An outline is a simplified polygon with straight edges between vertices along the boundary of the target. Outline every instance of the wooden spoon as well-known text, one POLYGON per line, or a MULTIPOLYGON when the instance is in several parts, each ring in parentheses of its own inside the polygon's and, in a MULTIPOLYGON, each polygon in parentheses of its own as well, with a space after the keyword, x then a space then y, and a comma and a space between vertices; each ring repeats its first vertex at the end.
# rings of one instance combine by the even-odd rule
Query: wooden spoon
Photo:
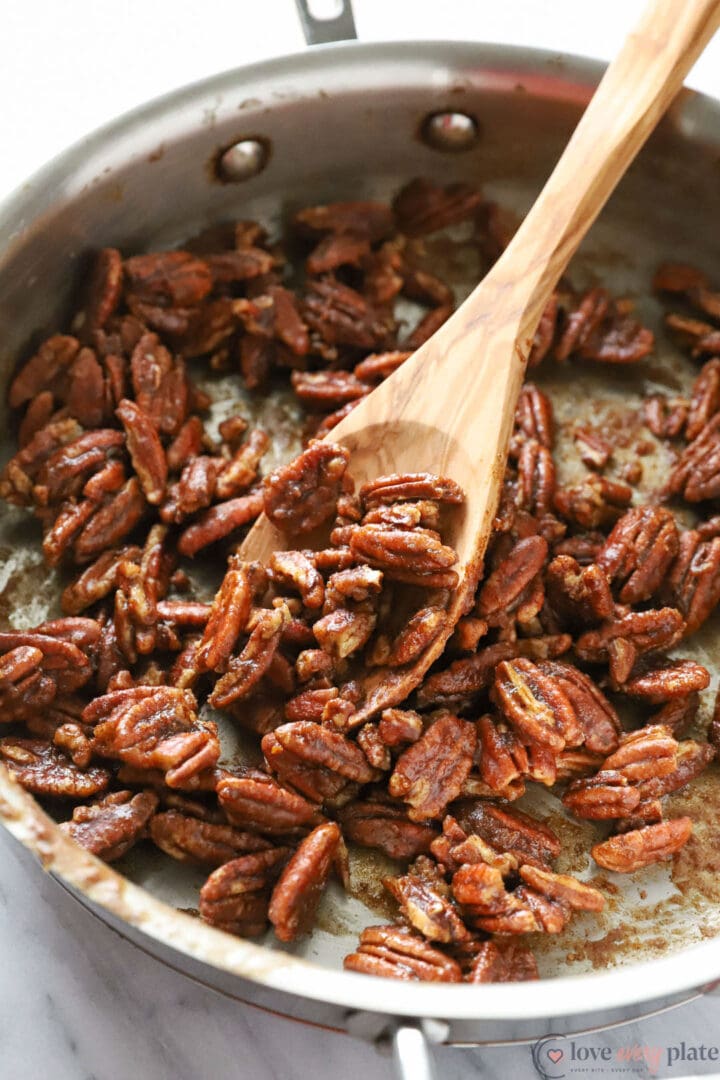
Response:
MULTIPOLYGON (((720 23, 720 0, 654 0, 606 72, 564 152, 529 214, 497 263, 448 321, 391 376, 368 395, 327 437, 351 450, 350 471, 357 485, 385 474, 425 471, 452 478, 463 487, 468 501, 456 514, 445 541, 457 548, 459 583, 449 602, 449 626, 415 662, 403 668, 369 670, 364 679, 365 696, 352 723, 403 700, 441 653, 456 621, 471 606, 498 501, 516 405, 537 324, 558 280, 578 246, 615 187, 680 88, 684 77, 720 23)), ((239 550, 248 559, 266 560, 273 551, 295 545, 261 515, 239 550)))

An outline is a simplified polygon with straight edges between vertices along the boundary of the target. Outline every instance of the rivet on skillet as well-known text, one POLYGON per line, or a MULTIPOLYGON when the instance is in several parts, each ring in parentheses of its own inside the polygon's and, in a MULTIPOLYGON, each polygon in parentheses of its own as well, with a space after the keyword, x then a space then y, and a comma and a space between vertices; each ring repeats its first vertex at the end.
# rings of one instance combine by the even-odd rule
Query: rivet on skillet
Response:
POLYGON ((460 152, 471 148, 476 142, 479 136, 479 129, 477 121, 470 115, 461 112, 445 111, 429 115, 422 124, 421 131, 423 141, 435 149, 443 151, 460 152))
POLYGON ((268 153, 266 145, 258 139, 249 138, 237 142, 222 153, 217 163, 217 169, 219 178, 227 182, 240 182, 251 178, 259 174, 264 168, 268 160, 268 153))

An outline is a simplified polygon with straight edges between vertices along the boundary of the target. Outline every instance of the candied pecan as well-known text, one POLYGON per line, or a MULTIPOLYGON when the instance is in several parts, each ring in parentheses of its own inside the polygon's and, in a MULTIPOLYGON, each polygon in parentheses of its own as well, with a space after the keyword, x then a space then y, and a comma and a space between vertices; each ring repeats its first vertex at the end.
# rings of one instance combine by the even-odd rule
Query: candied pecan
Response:
POLYGON ((266 929, 270 886, 278 876, 291 853, 291 848, 279 847, 244 855, 221 866, 211 874, 201 889, 199 907, 201 917, 210 924, 243 937, 257 936, 266 929))
POLYGON ((222 468, 215 485, 215 495, 218 499, 223 500, 236 496, 247 490, 257 478, 259 462, 266 452, 269 445, 269 438, 262 430, 256 429, 249 433, 246 441, 237 449, 229 462, 222 468))
POLYGON ((383 572, 364 565, 341 570, 329 576, 325 590, 323 613, 327 614, 339 608, 345 607, 348 602, 364 603, 380 593, 383 580, 383 572))
POLYGON ((110 862, 122 857, 135 843, 145 835, 148 824, 158 805, 158 797, 154 792, 144 791, 134 795, 129 791, 119 791, 107 795, 97 802, 88 806, 75 807, 71 821, 63 823, 59 827, 77 843, 105 861, 110 862))
POLYGON ((357 742, 371 765, 375 768, 385 771, 390 770, 392 761, 389 749, 379 737, 377 724, 367 723, 358 731, 357 742))
POLYGON ((633 813, 640 803, 640 793, 624 774, 616 770, 601 770, 593 777, 572 781, 562 798, 563 803, 576 817, 600 820, 624 817, 633 813))
POLYGON ((441 607, 429 606, 416 611, 410 618, 402 629, 392 641, 385 635, 378 635, 366 659, 368 666, 386 665, 391 667, 400 666, 411 663, 424 652, 447 626, 447 614, 441 607))
POLYGON ((597 889, 581 882, 569 875, 558 874, 538 867, 526 864, 520 867, 519 872, 523 880, 533 889, 551 899, 562 901, 575 910, 588 911, 602 911, 605 905, 605 898, 597 889))
POLYGON ((430 850, 430 845, 437 835, 436 829, 429 824, 410 821, 406 809, 401 805, 373 800, 369 801, 355 801, 339 810, 339 819, 344 833, 348 840, 365 847, 377 848, 391 858, 401 860, 408 860, 430 850))
POLYGON ((710 616, 720 600, 720 536, 703 541, 698 530, 686 530, 680 536, 677 554, 666 581, 665 594, 685 617, 685 637, 694 633, 710 616))
POLYGON ((532 346, 528 358, 527 366, 531 369, 539 365, 548 354, 553 344, 559 311, 557 295, 553 294, 545 306, 533 338, 532 346))
POLYGON ((585 427, 576 429, 574 436, 574 440, 582 461, 588 468, 601 470, 605 467, 612 456, 612 445, 595 430, 591 428, 585 427))
POLYGON ((535 958, 530 949, 511 943, 502 947, 492 941, 482 941, 479 945, 468 972, 467 981, 471 983, 491 983, 522 982, 538 979, 539 975, 535 958))
POLYGON ((318 824, 319 818, 316 807, 297 794, 282 787, 272 778, 256 770, 246 775, 222 777, 217 783, 217 793, 218 799, 230 822, 242 828, 273 836, 291 834, 318 824))
POLYGON ((376 617, 373 613, 355 612, 340 608, 320 618, 313 626, 313 632, 320 646, 335 660, 341 660, 351 655, 366 644, 375 627, 376 617))
POLYGON ((188 516, 207 507, 212 503, 218 479, 225 466, 223 459, 204 455, 199 455, 194 457, 185 464, 178 482, 170 486, 165 500, 160 510, 160 516, 164 522, 179 524, 188 516))
POLYGON ((411 926, 429 940, 446 944, 470 940, 471 934, 465 926, 454 903, 442 895, 421 877, 412 872, 412 867, 408 874, 400 877, 383 879, 383 884, 399 904, 403 916, 411 926))
POLYGON ((101 756, 117 759, 137 768, 164 770, 167 786, 179 787, 203 770, 213 767, 221 754, 215 724, 198 720, 195 699, 191 692, 173 687, 159 686, 139 686, 129 689, 112 692, 96 699, 83 711, 83 722, 94 725, 93 750, 101 756))
POLYGON ((659 704, 685 696, 696 691, 704 689, 710 684, 710 676, 706 668, 694 661, 687 659, 669 660, 664 657, 655 657, 641 663, 622 687, 623 692, 630 696, 646 700, 653 704, 659 704))
POLYGON ((710 420, 720 409, 720 358, 714 358, 705 363, 694 383, 692 389, 685 430, 685 437, 689 442, 696 438, 710 420))
POLYGON ((672 858, 689 840, 693 829, 692 820, 686 816, 672 820, 661 822, 615 836, 593 846, 590 852, 596 862, 605 869, 620 873, 629 873, 655 863, 672 858))
POLYGON ((608 622, 598 629, 586 632, 576 641, 575 650, 580 659, 593 663, 609 661, 612 678, 621 684, 627 681, 637 657, 649 652, 654 652, 670 648, 678 642, 682 636, 685 624, 680 612, 673 608, 667 608, 623 614, 608 622))
POLYGON ((520 639, 513 642, 501 642, 488 647, 475 655, 455 661, 447 669, 431 674, 417 690, 418 705, 422 707, 462 700, 468 700, 490 685, 496 665, 503 660, 511 660, 518 656, 524 656, 537 660, 557 657, 568 651, 573 643, 569 633, 536 638, 520 639))
POLYGON ((415 711, 396 708, 390 708, 382 712, 378 726, 378 734, 385 745, 392 747, 415 742, 419 739, 423 731, 423 725, 422 718, 415 711))
POLYGON ((477 743, 476 731, 472 724, 449 714, 434 720, 417 742, 402 753, 389 780, 388 789, 391 795, 402 799, 410 805, 408 815, 414 822, 440 816, 447 804, 457 798, 471 767, 477 743))
POLYGON ((397 350, 378 354, 371 354, 358 363, 353 370, 354 376, 365 385, 383 380, 395 371, 411 356, 413 352, 397 350))
POLYGON ((478 862, 461 866, 452 876, 452 893, 456 900, 464 906, 472 909, 473 913, 478 915, 509 914, 518 907, 514 897, 506 889, 502 874, 499 869, 484 862, 478 862))
POLYGON ((560 853, 561 845, 554 831, 542 822, 519 810, 512 811, 482 799, 464 800, 456 806, 457 820, 469 836, 476 834, 498 851, 514 856, 520 864, 528 863, 545 866, 560 853))
POLYGON ((123 445, 123 436, 119 432, 109 429, 99 429, 80 435, 52 452, 40 465, 33 490, 33 498, 36 503, 46 506, 59 503, 63 500, 78 496, 94 473, 106 463, 107 459, 123 445))
POLYGON ((582 740, 583 744, 591 753, 607 755, 616 748, 621 728, 619 719, 615 710, 592 680, 575 666, 555 661, 539 661, 538 668, 553 679, 568 699, 582 728, 583 735, 582 740))
POLYGON ((502 614, 517 612, 519 622, 527 621, 522 617, 522 604, 528 587, 543 568, 548 551, 548 543, 540 536, 530 536, 517 542, 506 557, 501 562, 485 579, 479 591, 476 607, 477 613, 494 625, 493 619, 502 614))
POLYGON ((622 736, 619 746, 604 762, 603 769, 617 770, 631 782, 643 781, 649 778, 661 777, 673 771, 676 767, 678 744, 668 729, 662 725, 649 725, 622 736))
POLYGON ((534 384, 527 382, 522 388, 515 414, 515 422, 516 432, 520 433, 524 439, 535 441, 548 450, 552 449, 554 438, 554 421, 552 405, 548 397, 534 384))
POLYGON ((263 491, 258 490, 214 506, 205 512, 192 524, 186 528, 179 538, 177 546, 181 555, 192 557, 205 547, 227 537, 231 533, 255 520, 263 510, 263 491))
POLYGON ((345 233, 335 233, 323 237, 309 255, 306 261, 306 269, 308 274, 323 274, 336 269, 342 265, 358 266, 371 250, 369 241, 366 237, 345 233))
POLYGON ((142 335, 133 350, 130 362, 135 403, 151 418, 161 435, 177 436, 186 419, 188 408, 188 390, 184 367, 180 361, 175 362, 156 334, 149 333, 142 335))
POLYGON ((361 934, 358 950, 344 958, 345 969, 370 975, 375 975, 411 981, 462 982, 462 972, 458 963, 414 933, 396 926, 378 926, 365 928, 361 934))
POLYGON ((672 335, 678 338, 680 344, 691 349, 691 356, 696 357, 704 355, 717 355, 720 345, 720 331, 710 323, 691 317, 679 314, 672 313, 665 316, 665 325, 672 335))
POLYGON ((593 563, 583 567, 570 555, 560 554, 550 562, 545 575, 545 583, 549 608, 558 618, 572 626, 583 626, 604 621, 613 616, 615 607, 607 576, 599 566, 593 563))
POLYGON ((166 306, 180 307, 198 305, 212 289, 212 275, 206 262, 187 252, 181 251, 167 251, 135 256, 124 261, 124 268, 130 291, 141 300, 166 306))
POLYGON ((665 579, 668 570, 678 551, 678 532, 674 517, 668 510, 650 505, 631 509, 618 520, 597 557, 597 563, 607 573, 609 580, 620 585, 619 598, 621 602, 632 605, 649 598, 655 594, 665 579))
POLYGON ((50 421, 54 411, 55 405, 53 394, 49 391, 42 391, 33 397, 21 422, 18 431, 18 445, 22 448, 26 446, 40 430, 44 428, 50 421))
POLYGON ((594 529, 611 525, 619 518, 632 499, 632 490, 629 485, 593 474, 578 485, 573 487, 556 489, 554 496, 554 508, 566 519, 588 529, 594 529))
POLYGON ((682 432, 686 422, 688 411, 687 402, 677 399, 670 400, 662 394, 648 396, 643 402, 642 411, 644 422, 653 434, 660 438, 672 439, 678 437, 682 432))
POLYGON ((686 696, 666 702, 652 718, 652 724, 662 724, 669 728, 672 734, 676 737, 683 733, 691 724, 695 718, 698 710, 700 698, 698 692, 692 692, 686 696))
POLYGON ((670 495, 681 495, 687 501, 692 503, 717 498, 720 493, 720 413, 716 413, 682 453, 667 482, 665 492, 670 495))
POLYGON ((289 619, 289 613, 285 605, 270 609, 261 609, 249 638, 242 651, 239 655, 229 660, 226 672, 217 682, 209 699, 210 704, 217 708, 226 708, 251 692, 257 683, 268 671, 276 655, 283 630, 289 619))
POLYGON ((202 447, 203 433, 203 424, 198 416, 191 416, 182 426, 168 446, 166 452, 168 468, 169 472, 177 472, 194 457, 198 455, 202 447))
POLYGON ((407 530, 371 525, 356 526, 350 538, 350 550, 358 560, 382 570, 388 577, 395 577, 397 573, 421 576, 449 570, 457 561, 456 551, 441 542, 433 531, 423 529, 407 530))
MULTIPOLYGON (((123 487, 92 515, 82 527, 74 542, 74 555, 78 563, 88 562, 109 547, 114 547, 132 531, 144 515, 146 508, 146 502, 136 477, 132 477, 123 487)), ((44 542, 44 549, 47 555, 49 533, 44 542)), ((94 511, 94 505, 90 503, 90 507, 94 511)))
POLYGON ((334 861, 338 857, 343 842, 340 829, 335 822, 326 822, 316 827, 301 843, 284 868, 273 890, 269 907, 269 918, 279 939, 288 942, 305 935, 312 929, 317 909, 334 861))
POLYGON ((303 208, 293 216, 293 225, 303 233, 318 234, 328 233, 339 234, 351 234, 376 243, 393 232, 393 217, 389 206, 383 203, 373 201, 353 200, 303 208))
POLYGON ((302 314, 307 325, 320 336, 323 342, 331 346, 349 346, 369 351, 381 349, 392 345, 390 328, 380 312, 363 296, 355 290, 329 276, 325 278, 314 278, 310 280, 302 309, 302 314))
POLYGON ((409 473, 405 474, 391 474, 377 478, 364 484, 360 489, 359 496, 366 511, 377 506, 394 503, 404 500, 432 500, 454 504, 461 504, 465 498, 464 493, 457 483, 450 479, 427 473, 409 473))
POLYGON ((23 366, 12 382, 8 394, 8 404, 14 409, 31 400, 40 392, 44 390, 54 391, 61 384, 79 352, 80 344, 76 338, 58 334, 52 336, 42 343, 39 349, 23 366))
POLYGON ((515 502, 518 508, 538 517, 548 514, 552 509, 556 483, 555 467, 551 452, 534 438, 524 442, 520 451, 517 464, 518 472, 515 502))
POLYGON ((311 531, 334 513, 349 458, 349 452, 343 447, 329 442, 314 442, 292 462, 276 470, 266 478, 264 490, 264 512, 278 528, 292 534, 311 531))
POLYGON ((272 847, 271 843, 253 833, 244 832, 230 825, 201 820, 194 816, 173 810, 154 815, 150 823, 149 836, 162 851, 179 861, 199 865, 220 866, 244 854, 263 851, 272 847))
POLYGON ((352 372, 327 370, 315 372, 292 371, 291 383, 296 394, 306 408, 324 411, 332 410, 363 397, 369 393, 371 387, 359 379, 352 372))
POLYGON ((454 183, 442 187, 425 178, 417 178, 403 187, 393 201, 393 209, 398 228, 408 236, 417 236, 437 231, 472 217, 483 203, 482 191, 465 183, 454 183))
POLYGON ((299 551, 274 551, 268 563, 271 579, 281 585, 295 589, 299 592, 304 606, 311 609, 322 608, 325 598, 325 587, 322 577, 315 567, 311 557, 299 551))
POLYGON ((17 738, 8 736, 0 739, 0 758, 24 788, 34 794, 44 796, 80 800, 90 798, 107 790, 111 777, 106 769, 95 766, 82 770, 56 747, 40 739, 17 738))
POLYGON ((231 655, 239 634, 245 627, 250 614, 253 599, 250 565, 236 555, 231 557, 222 583, 214 599, 201 642, 193 659, 198 671, 220 671, 224 669, 231 655))
POLYGON ((360 748, 340 732, 320 726, 309 721, 298 721, 282 725, 273 731, 271 739, 263 740, 263 747, 269 767, 273 768, 276 746, 293 755, 308 767, 320 766, 345 778, 360 783, 367 783, 376 778, 376 771, 370 766, 360 748))
POLYGON ((141 554, 141 549, 135 546, 128 546, 109 550, 100 555, 76 580, 66 587, 62 594, 61 605, 64 612, 69 615, 74 615, 107 596, 117 585, 118 568, 122 562, 137 560, 141 554))
POLYGON ((454 306, 451 302, 437 306, 424 315, 402 342, 404 348, 410 350, 418 349, 423 344, 444 324, 453 312, 454 306))
POLYGON ((512 661, 502 661, 495 670, 494 692, 501 710, 509 723, 524 741, 545 746, 552 750, 559 751, 566 745, 578 745, 582 740, 582 729, 571 703, 564 692, 555 681, 530 660, 520 658, 512 661))
POLYGON ((117 249, 108 247, 99 250, 95 257, 92 270, 85 288, 85 294, 83 306, 73 322, 74 328, 80 332, 85 340, 89 339, 94 332, 104 327, 114 312, 119 302, 122 289, 122 257, 117 249))
POLYGON ((75 417, 86 427, 96 427, 101 424, 107 413, 106 385, 103 370, 94 351, 87 347, 80 350, 69 371, 69 385, 65 394, 65 408, 67 415, 75 417))
POLYGON ((276 258, 269 252, 251 245, 246 245, 234 251, 227 251, 206 256, 204 260, 211 272, 214 284, 229 284, 246 281, 267 274, 272 271, 276 263, 276 258))
POLYGON ((515 734, 508 730, 504 724, 495 723, 492 716, 484 715, 478 722, 478 734, 480 750, 480 760, 479 769, 482 780, 494 791, 501 792, 513 781, 518 779, 527 773, 529 764, 527 752, 515 734))

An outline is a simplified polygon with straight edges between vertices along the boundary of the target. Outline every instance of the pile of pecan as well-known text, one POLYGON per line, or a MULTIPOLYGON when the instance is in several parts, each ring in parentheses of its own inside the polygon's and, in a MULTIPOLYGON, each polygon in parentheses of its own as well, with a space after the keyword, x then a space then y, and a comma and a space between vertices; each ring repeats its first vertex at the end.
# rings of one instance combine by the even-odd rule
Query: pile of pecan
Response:
MULTIPOLYGON (((575 911, 599 912, 605 903, 599 888, 553 869, 562 843, 547 824, 514 805, 532 784, 551 788, 570 815, 600 823, 591 858, 602 870, 628 873, 673 856, 692 835, 690 817, 667 817, 666 800, 705 770, 720 743, 720 710, 706 740, 687 737, 710 677, 704 666, 676 651, 714 612, 720 593, 720 294, 692 267, 664 266, 654 287, 684 310, 667 315, 668 328, 703 364, 689 400, 653 396, 644 402, 644 429, 675 455, 665 488, 643 503, 635 490, 643 464, 616 469, 607 433, 587 426, 574 432, 586 477, 570 487, 558 484, 552 402, 536 384, 524 384, 500 504, 476 597, 421 686, 396 708, 375 711, 362 696, 367 674, 394 680, 447 628, 446 609, 457 580, 447 526, 465 495, 452 480, 423 472, 379 478, 354 491, 345 447, 320 439, 448 317, 456 303, 452 288, 428 269, 427 235, 457 229, 488 266, 508 240, 504 216, 469 185, 413 180, 389 204, 352 202, 306 208, 293 217, 282 247, 252 221, 214 231, 185 250, 122 257, 114 248, 100 252, 69 334, 54 334, 21 366, 9 390, 10 406, 19 412, 18 450, 0 477, 2 497, 33 512, 42 526, 44 558, 65 576, 61 618, 0 634, 0 757, 24 786, 42 799, 78 844, 112 862, 138 842, 151 842, 169 857, 211 870, 199 897, 204 920, 240 936, 260 935, 269 926, 288 943, 311 930, 330 875, 352 889, 346 843, 378 849, 399 864, 384 884, 398 906, 398 924, 367 928, 346 968, 404 979, 485 982, 537 978, 536 962, 523 934, 560 934, 575 911), (293 462, 261 475, 271 436, 233 415, 215 429, 207 419, 211 398, 193 380, 234 371, 253 395, 288 381, 307 413, 307 448, 293 462), (236 554, 245 530, 264 510, 289 543, 262 566, 236 554), (218 723, 252 732, 259 743, 257 760, 244 766, 223 761, 218 723), (213 598, 197 595, 191 559, 225 571, 213 598), (398 313, 400 300, 425 309, 409 331, 398 313)), ((629 304, 598 287, 579 294, 563 281, 544 314, 528 362, 637 364, 654 349, 653 333, 635 321, 629 304)))

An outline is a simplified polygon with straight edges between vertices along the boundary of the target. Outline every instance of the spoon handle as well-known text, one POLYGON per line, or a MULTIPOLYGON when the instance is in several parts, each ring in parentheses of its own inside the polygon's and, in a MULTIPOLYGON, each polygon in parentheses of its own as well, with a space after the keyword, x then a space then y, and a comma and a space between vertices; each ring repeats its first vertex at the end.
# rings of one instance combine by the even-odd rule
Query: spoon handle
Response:
POLYGON ((681 88, 682 81, 720 24, 720 0, 652 0, 605 74, 541 194, 489 277, 500 291, 516 286, 520 276, 526 281, 526 306, 522 315, 518 343, 525 354, 540 315, 569 260, 631 162, 681 88))

